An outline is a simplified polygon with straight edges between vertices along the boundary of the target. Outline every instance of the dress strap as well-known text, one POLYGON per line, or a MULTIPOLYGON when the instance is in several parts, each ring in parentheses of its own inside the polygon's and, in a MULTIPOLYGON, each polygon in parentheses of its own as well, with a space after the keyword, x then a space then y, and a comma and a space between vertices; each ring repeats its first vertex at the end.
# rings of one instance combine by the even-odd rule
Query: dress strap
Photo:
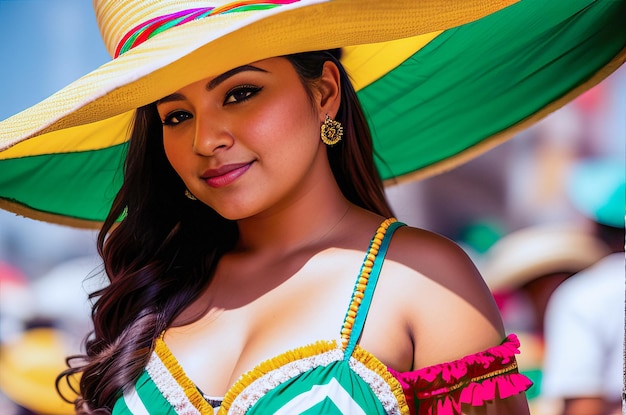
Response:
POLYGON ((371 241, 356 282, 351 302, 345 318, 341 333, 341 346, 344 351, 344 360, 349 359, 360 338, 371 303, 378 279, 391 238, 395 230, 401 226, 405 226, 403 222, 399 222, 394 218, 388 218, 380 225, 371 241))

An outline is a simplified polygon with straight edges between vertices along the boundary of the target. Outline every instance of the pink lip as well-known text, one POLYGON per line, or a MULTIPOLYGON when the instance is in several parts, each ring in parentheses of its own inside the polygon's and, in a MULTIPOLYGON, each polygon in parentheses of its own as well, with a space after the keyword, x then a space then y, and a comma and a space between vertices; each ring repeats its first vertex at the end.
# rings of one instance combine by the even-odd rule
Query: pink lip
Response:
POLYGON ((216 169, 210 169, 204 172, 202 177, 209 186, 216 188, 224 187, 230 184, 245 173, 253 163, 241 163, 224 165, 216 169))

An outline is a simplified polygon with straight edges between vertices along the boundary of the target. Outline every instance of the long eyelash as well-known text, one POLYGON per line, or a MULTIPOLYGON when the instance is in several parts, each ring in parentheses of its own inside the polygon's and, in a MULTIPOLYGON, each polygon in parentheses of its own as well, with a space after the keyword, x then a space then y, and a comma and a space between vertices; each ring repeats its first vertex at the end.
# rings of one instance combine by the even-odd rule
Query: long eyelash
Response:
POLYGON ((175 117, 181 118, 181 115, 185 113, 184 112, 179 110, 171 112, 170 113, 166 115, 164 119, 160 120, 163 126, 172 127, 176 126, 180 124, 190 118, 192 117, 190 116, 187 118, 183 119, 178 122, 171 122, 171 119, 175 117))
POLYGON ((249 95, 232 103, 240 103, 246 101, 255 95, 264 88, 254 85, 248 84, 242 84, 244 85, 239 85, 233 88, 227 92, 225 97, 224 104, 230 104, 228 101, 235 93, 240 92, 249 91, 250 93, 249 95))

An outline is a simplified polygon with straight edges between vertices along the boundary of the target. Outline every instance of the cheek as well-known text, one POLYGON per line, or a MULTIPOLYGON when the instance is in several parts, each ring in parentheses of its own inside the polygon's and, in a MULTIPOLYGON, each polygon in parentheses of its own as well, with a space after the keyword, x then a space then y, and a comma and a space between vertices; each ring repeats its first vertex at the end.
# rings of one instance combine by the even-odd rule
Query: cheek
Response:
POLYGON ((319 127, 317 118, 312 109, 307 96, 300 96, 296 95, 270 106, 265 107, 254 115, 254 119, 247 122, 245 127, 252 137, 264 137, 258 142, 272 147, 272 151, 281 152, 286 150, 293 151, 295 147, 299 148, 303 146, 316 145, 319 134, 319 127))
POLYGON ((164 139, 163 141, 163 145, 166 157, 170 164, 175 168, 176 168, 176 164, 177 154, 174 147, 171 144, 168 140, 164 139))
POLYGON ((176 171, 179 176, 183 177, 183 167, 188 164, 184 160, 184 152, 181 146, 173 142, 173 140, 164 139, 163 144, 166 157, 172 168, 176 171))

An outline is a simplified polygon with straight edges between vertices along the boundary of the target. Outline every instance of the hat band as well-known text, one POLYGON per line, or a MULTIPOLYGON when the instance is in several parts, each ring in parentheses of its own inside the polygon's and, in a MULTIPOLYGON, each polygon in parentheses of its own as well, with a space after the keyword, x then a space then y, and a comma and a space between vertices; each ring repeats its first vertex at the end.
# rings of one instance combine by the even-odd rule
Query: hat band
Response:
POLYGON ((270 9, 282 5, 294 3, 301 0, 271 0, 267 1, 249 0, 233 2, 217 7, 208 7, 189 9, 153 18, 136 26, 125 35, 118 44, 114 57, 116 58, 131 49, 139 45, 152 37, 173 27, 179 26, 191 21, 226 13, 270 9))

